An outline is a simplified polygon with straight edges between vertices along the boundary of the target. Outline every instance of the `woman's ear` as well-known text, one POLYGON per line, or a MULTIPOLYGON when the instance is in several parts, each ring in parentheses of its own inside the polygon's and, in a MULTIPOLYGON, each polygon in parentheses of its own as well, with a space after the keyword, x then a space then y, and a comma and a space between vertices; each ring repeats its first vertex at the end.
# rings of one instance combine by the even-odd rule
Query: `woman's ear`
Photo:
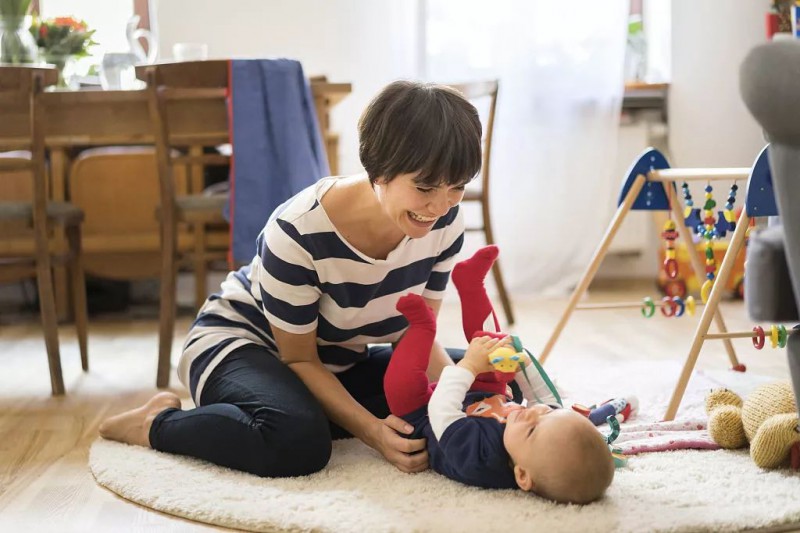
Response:
POLYGON ((526 491, 532 491, 535 485, 533 480, 528 471, 528 470, 518 465, 514 466, 514 473, 515 479, 520 489, 526 491))

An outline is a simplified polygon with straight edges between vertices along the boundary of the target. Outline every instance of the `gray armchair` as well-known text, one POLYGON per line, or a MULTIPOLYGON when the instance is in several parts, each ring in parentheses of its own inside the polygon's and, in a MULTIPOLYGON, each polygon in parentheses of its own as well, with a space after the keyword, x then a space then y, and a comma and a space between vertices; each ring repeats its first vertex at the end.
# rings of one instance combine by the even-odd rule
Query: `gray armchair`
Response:
MULTIPOLYGON (((800 41, 779 41, 761 45, 751 50, 741 66, 740 77, 740 89, 744 102, 764 131, 770 143, 769 161, 782 230, 771 229, 763 234, 755 244, 758 250, 758 260, 751 262, 749 257, 746 286, 749 313, 759 320, 798 321, 797 309, 800 304, 800 41), (753 284, 772 276, 780 283, 781 271, 788 274, 788 286, 782 294, 794 297, 794 307, 788 306, 780 297, 764 299, 764 291, 752 290, 753 284), (794 316, 787 316, 787 309, 793 310, 794 316)), ((800 407, 800 332, 796 329, 788 338, 787 352, 797 404, 800 407)), ((751 246, 748 257, 755 256, 757 251, 751 246)), ((779 295, 782 291, 773 291, 773 295, 779 295)))

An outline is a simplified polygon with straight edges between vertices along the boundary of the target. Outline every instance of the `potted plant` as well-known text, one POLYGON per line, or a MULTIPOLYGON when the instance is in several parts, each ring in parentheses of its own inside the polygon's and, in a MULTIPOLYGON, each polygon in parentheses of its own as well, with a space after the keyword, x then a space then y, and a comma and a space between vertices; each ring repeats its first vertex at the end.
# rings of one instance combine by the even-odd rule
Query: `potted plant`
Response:
POLYGON ((41 58, 47 62, 55 65, 59 72, 59 86, 66 87, 67 83, 64 77, 64 70, 73 59, 88 56, 88 49, 96 44, 92 38, 94 31, 88 29, 85 21, 76 19, 72 17, 57 17, 45 20, 35 19, 30 30, 36 40, 41 58))

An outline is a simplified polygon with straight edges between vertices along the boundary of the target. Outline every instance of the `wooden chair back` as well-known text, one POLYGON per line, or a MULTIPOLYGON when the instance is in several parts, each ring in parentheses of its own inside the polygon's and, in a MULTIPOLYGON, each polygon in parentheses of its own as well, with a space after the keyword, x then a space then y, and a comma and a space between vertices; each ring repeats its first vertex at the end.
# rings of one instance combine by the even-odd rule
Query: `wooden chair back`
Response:
MULTIPOLYGON (((483 125, 481 182, 478 190, 468 188, 465 192, 462 202, 475 202, 480 204, 482 215, 480 225, 466 226, 465 231, 480 231, 484 233, 487 245, 496 243, 493 232, 490 208, 490 177, 492 146, 496 108, 499 89, 499 80, 483 80, 459 84, 449 85, 461 92, 469 101, 476 101, 488 99, 488 110, 482 121, 483 125)), ((503 308, 509 325, 514 323, 514 316, 510 298, 503 279, 499 261, 495 261, 492 270, 503 308)))
MULTIPOLYGON (((0 65, 0 114, 3 118, 4 127, 0 129, 0 152, 23 151, 11 157, 0 157, 0 173, 12 173, 18 176, 21 171, 33 176, 33 181, 29 186, 33 196, 28 198, 33 204, 34 221, 45 221, 45 211, 48 198, 45 159, 44 130, 44 118, 41 96, 45 86, 54 84, 57 80, 57 71, 51 68, 0 65)), ((46 222, 41 226, 46 232, 46 222)))
POLYGON ((490 169, 494 123, 499 86, 498 80, 484 80, 451 85, 449 86, 461 92, 470 101, 488 99, 488 109, 485 120, 483 135, 481 181, 480 195, 473 197, 464 197, 468 201, 488 201, 490 169))
MULTIPOLYGON (((198 148, 228 143, 230 138, 227 124, 228 62, 223 60, 167 63, 137 67, 137 76, 145 80, 147 85, 150 119, 154 129, 155 145, 161 192, 162 216, 170 217, 168 211, 173 211, 176 189, 172 169, 174 165, 191 165, 201 173, 203 165, 224 165, 229 163, 229 157, 216 154, 188 153, 177 153, 174 149, 191 147, 198 148), (202 100, 214 100, 219 102, 219 106, 213 106, 213 112, 223 118, 214 122, 227 125, 224 130, 198 135, 191 131, 177 131, 170 126, 173 120, 184 114, 191 114, 195 112, 194 104, 202 100)), ((186 122, 180 120, 174 120, 177 123, 186 122)))

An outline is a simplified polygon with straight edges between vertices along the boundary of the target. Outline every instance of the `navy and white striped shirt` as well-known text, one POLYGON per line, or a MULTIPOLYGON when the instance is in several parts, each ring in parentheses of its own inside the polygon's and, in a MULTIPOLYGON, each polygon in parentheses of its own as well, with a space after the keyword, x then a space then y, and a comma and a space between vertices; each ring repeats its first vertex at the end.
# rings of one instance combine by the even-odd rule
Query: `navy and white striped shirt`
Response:
POLYGON ((258 344, 279 355, 269 324, 291 333, 300 334, 316 331, 319 358, 332 372, 341 372, 367 357, 366 344, 397 342, 407 326, 407 321, 394 307, 403 294, 415 293, 431 299, 442 299, 457 254, 463 245, 464 223, 457 205, 439 219, 428 234, 418 239, 405 238, 382 260, 370 258, 353 247, 338 233, 319 202, 337 178, 322 178, 277 209, 258 238, 257 253, 251 264, 229 274, 221 286, 221 292, 210 297, 202 308, 188 335, 177 372, 198 405, 204 382, 210 373, 231 351, 245 344, 258 344))

